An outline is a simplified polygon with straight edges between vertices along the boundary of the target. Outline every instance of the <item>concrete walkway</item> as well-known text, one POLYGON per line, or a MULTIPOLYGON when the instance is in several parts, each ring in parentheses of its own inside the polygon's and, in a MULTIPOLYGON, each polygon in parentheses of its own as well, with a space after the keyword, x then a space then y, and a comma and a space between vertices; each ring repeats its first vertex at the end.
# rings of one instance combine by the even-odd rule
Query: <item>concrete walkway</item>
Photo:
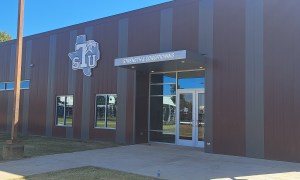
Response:
POLYGON ((94 166, 130 172, 143 175, 156 177, 159 169, 160 171, 160 177, 164 179, 200 180, 213 179, 267 179, 277 180, 281 179, 296 180, 300 180, 300 164, 296 163, 281 162, 238 157, 203 153, 199 149, 160 144, 153 144, 149 145, 136 145, 110 148, 80 152, 52 155, 32 158, 15 161, 0 163, 0 179, 7 179, 59 170, 85 166, 94 166))

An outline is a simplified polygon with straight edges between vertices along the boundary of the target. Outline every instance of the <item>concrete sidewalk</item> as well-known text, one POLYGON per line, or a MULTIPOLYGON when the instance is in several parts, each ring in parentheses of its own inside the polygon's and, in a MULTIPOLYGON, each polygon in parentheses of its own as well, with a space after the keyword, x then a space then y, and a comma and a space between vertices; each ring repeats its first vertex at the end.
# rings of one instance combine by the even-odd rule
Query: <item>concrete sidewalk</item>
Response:
POLYGON ((93 166, 119 170, 143 175, 156 177, 159 169, 161 178, 166 179, 180 179, 184 180, 201 179, 270 179, 276 179, 300 180, 300 164, 284 162, 263 160, 239 157, 203 153, 199 149, 183 147, 172 145, 158 144, 144 145, 137 145, 117 147, 97 150, 53 155, 32 158, 15 161, 0 163, 0 179, 7 179, 21 176, 25 176, 59 170, 85 166, 93 166))

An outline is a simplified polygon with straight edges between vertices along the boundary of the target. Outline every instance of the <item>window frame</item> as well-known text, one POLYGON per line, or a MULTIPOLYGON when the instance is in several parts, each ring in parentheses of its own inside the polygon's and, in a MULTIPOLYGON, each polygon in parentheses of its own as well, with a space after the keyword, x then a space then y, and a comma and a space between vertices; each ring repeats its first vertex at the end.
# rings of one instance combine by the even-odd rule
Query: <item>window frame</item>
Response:
POLYGON ((71 95, 58 95, 56 96, 55 105, 56 110, 54 111, 56 111, 55 118, 55 126, 60 127, 73 127, 74 115, 74 96, 73 94, 71 95), (71 125, 67 125, 66 122, 66 106, 64 106, 64 123, 63 125, 59 124, 58 123, 58 110, 57 105, 58 101, 58 97, 65 97, 65 102, 67 98, 68 97, 72 97, 73 99, 73 106, 72 104, 73 108, 72 119, 72 123, 71 125))
MULTIPOLYGON (((116 128, 107 127, 107 101, 108 96, 116 96, 118 99, 118 95, 116 94, 96 94, 95 99, 94 106, 95 104, 94 119, 94 128, 97 129, 115 130, 117 129, 117 122, 118 118, 117 117, 117 112, 116 115, 116 128), (105 121, 104 121, 106 125, 106 127, 98 127, 97 124, 97 97, 99 96, 106 96, 105 107, 105 121)), ((117 103, 116 104, 117 106, 117 103)), ((118 110, 117 111, 118 113, 118 110)))

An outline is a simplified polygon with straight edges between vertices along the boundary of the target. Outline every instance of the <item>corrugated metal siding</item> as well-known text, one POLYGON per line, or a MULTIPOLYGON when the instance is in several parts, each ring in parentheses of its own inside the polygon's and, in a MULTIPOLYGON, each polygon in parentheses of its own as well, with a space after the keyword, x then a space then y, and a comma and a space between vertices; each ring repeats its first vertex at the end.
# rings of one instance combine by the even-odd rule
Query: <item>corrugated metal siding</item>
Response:
POLYGON ((214 99, 213 103, 214 115, 214 130, 213 134, 214 140, 213 145, 215 153, 220 153, 238 155, 245 155, 245 1, 235 0, 231 1, 215 0, 214 25, 214 62, 213 66, 214 70, 213 84, 214 90, 214 99))
POLYGON ((300 13, 299 11, 300 1, 292 0, 287 3, 285 1, 275 0, 265 0, 264 17, 265 24, 264 39, 265 42, 264 47, 265 71, 264 75, 265 89, 265 158, 272 159, 294 161, 300 161, 300 143, 299 139, 300 135, 300 94, 300 72, 299 74, 300 63, 299 59, 300 55, 300 23, 299 19, 300 13))

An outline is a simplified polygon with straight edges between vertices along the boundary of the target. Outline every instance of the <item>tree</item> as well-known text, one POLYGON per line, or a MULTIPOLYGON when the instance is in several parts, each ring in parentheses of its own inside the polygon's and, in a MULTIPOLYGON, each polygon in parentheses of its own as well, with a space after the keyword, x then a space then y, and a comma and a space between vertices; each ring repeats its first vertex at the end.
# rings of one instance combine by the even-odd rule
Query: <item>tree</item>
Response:
POLYGON ((12 40, 12 39, 11 35, 10 35, 5 32, 0 32, 0 42, 4 42, 7 41, 12 40))

